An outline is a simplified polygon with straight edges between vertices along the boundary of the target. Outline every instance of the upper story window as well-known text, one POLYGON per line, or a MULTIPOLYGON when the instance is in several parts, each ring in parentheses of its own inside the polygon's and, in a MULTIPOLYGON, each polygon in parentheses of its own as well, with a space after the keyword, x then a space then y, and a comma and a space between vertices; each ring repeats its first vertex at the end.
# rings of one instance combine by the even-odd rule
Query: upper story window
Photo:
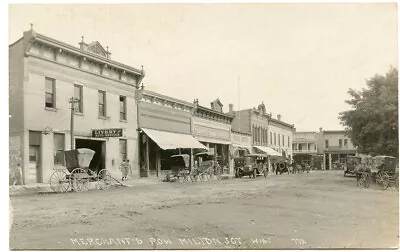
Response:
POLYGON ((102 117, 106 117, 106 95, 105 91, 100 91, 99 89, 98 94, 98 102, 99 116, 102 117))
POLYGON ((55 99, 55 80, 47 77, 45 79, 45 107, 48 108, 56 108, 55 99))
POLYGON ((280 147, 281 143, 280 138, 280 134, 278 134, 278 144, 280 147))
POLYGON ((347 148, 348 146, 348 139, 344 139, 344 147, 347 148))
POLYGON ((329 148, 329 140, 327 139, 325 139, 325 148, 329 148))
POLYGON ((288 146, 290 146, 290 136, 288 136, 288 146))
POLYGON ((270 143, 272 146, 272 132, 270 132, 270 143))
POLYGON ((274 133, 274 145, 276 145, 276 133, 274 133))
POLYGON ((342 139, 339 139, 339 148, 340 148, 344 147, 342 145, 342 139))
POLYGON ((285 146, 284 137, 284 135, 282 135, 282 145, 285 146))
POLYGON ((127 120, 126 105, 126 98, 125 96, 121 96, 119 97, 120 105, 120 120, 127 120))
POLYGON ((74 100, 75 98, 74 107, 74 111, 76 112, 83 113, 83 87, 79 85, 74 85, 74 100))

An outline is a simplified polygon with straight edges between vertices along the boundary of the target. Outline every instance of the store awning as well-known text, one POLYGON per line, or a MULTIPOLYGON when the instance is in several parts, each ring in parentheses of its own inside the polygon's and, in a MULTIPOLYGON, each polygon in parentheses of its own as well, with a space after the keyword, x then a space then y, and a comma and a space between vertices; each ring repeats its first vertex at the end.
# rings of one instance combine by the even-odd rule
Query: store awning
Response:
POLYGON ((232 144, 233 147, 236 148, 240 149, 244 149, 248 150, 249 153, 252 153, 252 146, 240 145, 236 144, 232 144))
POLYGON ((177 133, 155 130, 151 129, 141 128, 141 130, 157 144, 160 148, 165 150, 170 149, 180 149, 178 148, 187 149, 203 149, 207 150, 208 148, 195 139, 192 135, 177 133))
POLYGON ((265 146, 254 146, 254 147, 263 152, 269 156, 277 156, 281 157, 282 155, 282 154, 269 147, 265 146))
POLYGON ((194 137, 199 141, 204 142, 218 144, 229 145, 232 143, 229 141, 223 140, 212 138, 198 136, 194 137))

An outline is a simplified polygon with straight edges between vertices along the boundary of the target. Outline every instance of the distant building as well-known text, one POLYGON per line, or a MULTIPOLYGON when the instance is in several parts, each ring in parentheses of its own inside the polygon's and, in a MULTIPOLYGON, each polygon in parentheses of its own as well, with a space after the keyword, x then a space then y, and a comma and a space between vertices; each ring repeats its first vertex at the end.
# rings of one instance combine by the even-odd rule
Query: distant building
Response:
POLYGON ((266 154, 268 157, 269 166, 272 163, 278 163, 293 159, 292 158, 292 134, 294 126, 281 120, 281 116, 279 115, 275 118, 273 118, 271 113, 267 113, 264 103, 260 103, 257 108, 247 109, 236 111, 231 110, 235 116, 232 123, 232 130, 240 132, 244 132, 252 135, 252 145, 255 152, 260 152, 266 154))
POLYGON ((351 155, 356 155, 357 151, 350 138, 346 136, 345 131, 343 130, 324 130, 320 127, 318 134, 318 140, 317 144, 318 154, 323 154, 323 168, 327 170, 336 169, 340 169, 340 164, 345 162, 346 156, 351 155))
POLYGON ((293 141, 292 145, 293 157, 296 163, 300 164, 304 162, 308 163, 313 167, 318 169, 322 169, 322 155, 318 155, 318 132, 310 132, 302 131, 298 132, 294 128, 293 135, 293 141))
POLYGON ((137 161, 137 119, 136 109, 127 109, 136 107, 135 92, 144 76, 144 71, 110 60, 111 53, 98 42, 87 44, 82 40, 78 48, 38 33, 31 29, 23 34, 22 38, 9 46, 9 99, 10 129, 9 133, 10 141, 10 171, 20 162, 23 168, 23 179, 26 184, 41 183, 48 183, 54 168, 62 168, 64 161, 62 151, 74 148, 90 148, 96 152, 89 167, 94 170, 106 168, 115 176, 120 177, 119 166, 123 159, 131 159, 133 177, 138 176, 137 161), (74 136, 71 140, 70 123, 71 119, 71 98, 75 98, 74 107, 74 136))

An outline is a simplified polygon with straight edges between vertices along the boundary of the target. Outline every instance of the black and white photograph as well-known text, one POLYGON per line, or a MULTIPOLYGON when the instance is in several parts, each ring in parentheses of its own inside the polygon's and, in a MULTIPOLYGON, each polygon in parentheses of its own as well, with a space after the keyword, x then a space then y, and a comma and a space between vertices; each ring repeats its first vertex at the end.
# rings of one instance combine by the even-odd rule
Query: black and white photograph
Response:
POLYGON ((7 17, 8 61, 5 65, 3 99, 8 115, 8 142, 2 154, 8 153, 9 189, 7 193, 9 250, 287 250, 399 249, 398 50, 398 2, 392 2, 252 2, 206 2, 110 3, 8 3, 7 17))

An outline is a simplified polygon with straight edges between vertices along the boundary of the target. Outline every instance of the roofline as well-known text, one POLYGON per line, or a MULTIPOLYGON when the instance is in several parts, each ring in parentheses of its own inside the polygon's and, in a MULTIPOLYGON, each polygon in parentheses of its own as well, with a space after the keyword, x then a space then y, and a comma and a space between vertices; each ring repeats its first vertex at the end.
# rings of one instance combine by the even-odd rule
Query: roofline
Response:
POLYGON ((233 120, 235 117, 236 116, 225 113, 213 110, 203 106, 199 105, 197 106, 197 110, 204 110, 208 112, 214 113, 219 115, 227 117, 233 120))
POLYGON ((275 122, 282 125, 292 128, 294 128, 294 124, 289 124, 285 122, 275 119, 271 117, 268 119, 273 122, 275 122))
POLYGON ((142 91, 144 95, 145 94, 155 96, 163 99, 172 101, 183 104, 190 107, 194 108, 195 106, 194 104, 186 101, 175 98, 165 95, 152 91, 143 89, 138 91, 142 91))
POLYGON ((13 46, 19 42, 23 40, 24 37, 22 37, 20 38, 11 44, 10 43, 9 48, 13 46))
POLYGON ((346 133, 346 131, 344 130, 329 130, 325 131, 325 130, 321 132, 326 133, 346 133))

